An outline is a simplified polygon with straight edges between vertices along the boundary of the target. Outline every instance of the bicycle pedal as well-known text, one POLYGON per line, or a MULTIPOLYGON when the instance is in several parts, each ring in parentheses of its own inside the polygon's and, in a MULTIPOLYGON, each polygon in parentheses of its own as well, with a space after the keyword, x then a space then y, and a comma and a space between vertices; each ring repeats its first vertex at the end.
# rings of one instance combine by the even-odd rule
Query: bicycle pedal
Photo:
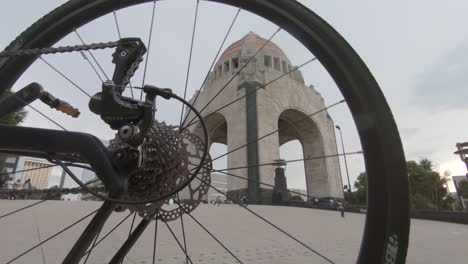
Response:
POLYGON ((48 105, 52 108, 71 116, 76 119, 80 114, 80 113, 79 109, 73 107, 73 106, 66 102, 55 97, 49 93, 45 91, 44 91, 40 94, 39 98, 41 101, 48 105))

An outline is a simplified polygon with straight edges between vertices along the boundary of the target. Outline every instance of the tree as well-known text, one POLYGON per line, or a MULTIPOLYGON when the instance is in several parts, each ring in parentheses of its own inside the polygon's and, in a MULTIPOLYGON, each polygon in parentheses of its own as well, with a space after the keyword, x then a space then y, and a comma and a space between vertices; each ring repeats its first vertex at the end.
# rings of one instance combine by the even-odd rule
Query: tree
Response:
POLYGON ((451 208, 446 204, 452 200, 448 198, 447 185, 447 177, 441 177, 439 173, 433 170, 433 162, 426 158, 422 158, 419 162, 411 161, 407 161, 407 167, 409 178, 411 201, 412 208, 419 209, 438 209, 440 208, 447 209, 451 208))
MULTIPOLYGON (((439 173, 433 170, 433 162, 426 158, 422 158, 419 162, 413 161, 407 161, 407 169, 409 177, 411 207, 415 209, 450 209, 454 199, 448 194, 447 189, 448 174, 446 172, 442 178, 439 173)), ((354 185, 357 190, 353 194, 353 198, 356 203, 363 204, 367 204, 367 189, 368 185, 367 180, 367 174, 363 171, 358 177, 354 185)), ((467 196, 468 198, 468 181, 466 185, 467 196)))
MULTIPOLYGON (((22 123, 27 115, 27 114, 26 110, 22 109, 18 111, 4 116, 0 117, 0 124, 15 125, 22 123)), ((13 93, 9 91, 8 91, 0 95, 0 99, 1 101, 4 97, 12 95, 13 93)))
POLYGON ((357 179, 357 180, 354 184, 354 186, 356 190, 353 194, 353 202, 359 204, 366 204, 367 202, 367 185, 368 187, 367 180, 367 176, 366 172, 360 173, 357 179))
POLYGON ((289 200, 294 201, 304 201, 302 197, 299 195, 291 195, 289 198, 289 200))
POLYGON ((366 172, 361 172, 357 178, 357 180, 354 184, 354 187, 359 190, 360 189, 367 189, 367 174, 366 172))

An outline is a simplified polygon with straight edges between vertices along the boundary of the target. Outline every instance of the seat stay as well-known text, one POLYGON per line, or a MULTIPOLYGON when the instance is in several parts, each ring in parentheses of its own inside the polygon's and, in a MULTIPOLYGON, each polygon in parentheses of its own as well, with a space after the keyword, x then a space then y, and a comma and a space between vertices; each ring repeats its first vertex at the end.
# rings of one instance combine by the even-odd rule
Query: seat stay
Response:
POLYGON ((34 157, 52 157, 55 155, 60 156, 73 154, 78 155, 82 162, 87 163, 92 167, 98 177, 109 191, 109 196, 114 197, 123 191, 123 178, 115 169, 111 161, 111 157, 109 152, 100 140, 96 137, 86 133, 65 131, 37 128, 4 125, 0 125, 0 151, 4 152, 13 153, 29 154, 34 157))

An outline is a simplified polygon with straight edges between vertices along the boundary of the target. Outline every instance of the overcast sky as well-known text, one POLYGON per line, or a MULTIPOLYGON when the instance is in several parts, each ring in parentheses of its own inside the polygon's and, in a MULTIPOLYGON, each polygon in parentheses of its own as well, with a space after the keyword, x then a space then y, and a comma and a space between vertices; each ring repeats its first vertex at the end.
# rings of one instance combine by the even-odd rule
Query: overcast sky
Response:
MULTIPOLYGON (((378 1, 364 0, 346 1, 329 0, 325 1, 301 1, 325 19, 341 33, 357 51, 373 73, 385 94, 398 124, 408 160, 417 160, 424 156, 434 161, 442 171, 450 170, 453 175, 463 175, 466 171, 462 162, 453 154, 456 142, 468 141, 467 105, 468 89, 468 36, 465 32, 468 27, 468 2, 451 0, 378 1)), ((147 83, 173 88, 178 94, 183 94, 195 1, 167 1, 157 4, 155 35, 151 52, 147 83)), ((236 10, 232 8, 201 2, 189 87, 189 97, 198 89, 236 10)), ((64 1, 52 0, 42 1, 11 0, 2 2, 0 13, 0 48, 4 47, 30 24, 64 1)), ((20 80, 16 89, 32 81, 38 81, 55 95, 80 105, 86 105, 87 98, 39 62, 20 80)), ((87 91, 94 93, 99 90, 99 80, 78 53, 70 56, 45 56, 47 60, 58 66, 87 91), (81 76, 89 76, 85 81, 81 76)), ((101 126, 96 130, 99 120, 83 107, 80 121, 73 120, 35 102, 36 106, 69 128, 93 133, 104 139, 112 138, 112 131, 101 126)), ((146 40, 151 6, 133 8, 127 12, 118 13, 121 24, 121 31, 124 36, 139 36, 146 40)), ((342 98, 336 87, 318 63, 304 67, 303 72, 307 84, 314 84, 328 105, 342 98)), ((242 12, 227 44, 234 42, 251 30, 267 39, 275 30, 275 26, 250 14, 242 12)), ((341 126, 347 151, 359 150, 360 146, 353 122, 345 106, 339 106, 329 111, 335 123, 341 126)), ((79 30, 87 42, 108 41, 117 39, 112 16, 108 16, 79 30)), ((282 32, 272 40, 286 52, 293 64, 298 65, 308 60, 312 55, 290 36, 282 32)), ((289 187, 298 188, 304 187, 303 164, 290 164, 287 170, 289 187)), ((353 156, 348 159, 351 181, 364 169, 361 156, 353 156)), ((285 159, 300 158, 299 144, 292 143, 282 149, 281 154, 285 159)), ((174 105, 166 107, 165 102, 158 106, 160 116, 170 117, 168 121, 178 120, 180 116, 174 114, 174 105)), ((50 123, 31 112, 26 125, 53 127, 50 123)), ((109 58, 112 51, 95 53, 109 74, 113 71, 109 58)), ((63 40, 60 44, 78 44, 78 40, 74 34, 63 40)), ((135 78, 141 80, 141 69, 135 78)))

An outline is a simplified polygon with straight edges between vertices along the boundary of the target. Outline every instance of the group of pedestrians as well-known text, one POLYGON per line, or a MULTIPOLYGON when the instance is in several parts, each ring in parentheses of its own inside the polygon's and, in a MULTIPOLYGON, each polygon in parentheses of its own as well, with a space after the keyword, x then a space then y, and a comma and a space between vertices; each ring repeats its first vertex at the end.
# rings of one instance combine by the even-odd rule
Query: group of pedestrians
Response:
MULTIPOLYGON (((243 207, 247 207, 248 203, 248 199, 247 196, 244 195, 240 197, 239 200, 238 204, 243 207)), ((218 206, 222 204, 224 202, 220 199, 222 198, 218 196, 212 203, 214 204, 212 205, 216 205, 218 206)))
MULTIPOLYGON (((329 207, 332 208, 336 208, 341 213, 341 217, 344 218, 344 212, 345 210, 343 200, 342 202, 339 198, 336 202, 334 199, 330 199, 329 202, 329 207)), ((315 208, 319 208, 319 202, 318 198, 314 198, 310 200, 312 201, 315 208)))
MULTIPOLYGON (((343 200, 342 202, 339 198, 335 203, 335 200, 331 199, 330 200, 330 204, 329 204, 331 208, 337 208, 338 211, 340 211, 342 219, 343 218, 345 217, 344 212, 345 210, 343 200)), ((244 195, 240 197, 239 201, 239 205, 243 207, 247 207, 248 202, 248 198, 244 195)), ((319 202, 318 198, 315 198, 311 200, 313 201, 314 207, 318 208, 319 206, 319 202)), ((217 197, 213 204, 219 206, 222 202, 221 198, 219 197, 217 197)))

